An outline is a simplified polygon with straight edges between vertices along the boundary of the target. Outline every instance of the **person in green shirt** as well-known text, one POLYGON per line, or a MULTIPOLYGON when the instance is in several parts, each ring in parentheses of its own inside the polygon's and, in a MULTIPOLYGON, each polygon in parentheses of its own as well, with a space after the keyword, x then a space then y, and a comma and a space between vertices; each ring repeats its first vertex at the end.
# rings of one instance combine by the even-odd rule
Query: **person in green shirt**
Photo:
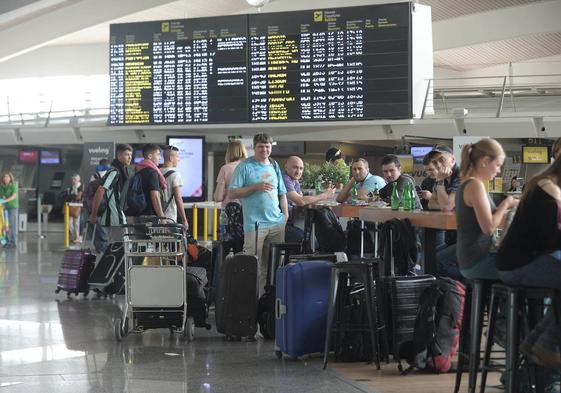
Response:
POLYGON ((18 188, 12 173, 8 171, 4 171, 0 183, 0 204, 2 204, 4 208, 4 217, 9 226, 8 232, 8 242, 4 247, 15 247, 15 237, 17 229, 18 202, 18 188))

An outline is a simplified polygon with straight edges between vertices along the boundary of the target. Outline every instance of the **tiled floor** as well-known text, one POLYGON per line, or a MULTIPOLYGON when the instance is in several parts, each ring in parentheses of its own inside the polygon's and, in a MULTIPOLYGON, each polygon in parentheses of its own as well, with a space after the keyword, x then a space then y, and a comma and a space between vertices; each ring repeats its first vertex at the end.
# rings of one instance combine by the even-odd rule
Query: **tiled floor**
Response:
POLYGON ((193 392, 238 393, 361 392, 374 391, 331 371, 322 371, 318 360, 304 361, 276 360, 271 342, 226 342, 216 332, 197 329, 195 342, 189 343, 171 339, 167 330, 147 332, 140 337, 130 336, 122 344, 115 341, 113 331, 113 319, 121 314, 122 299, 76 298, 68 301, 62 293, 55 296, 56 278, 63 251, 61 234, 49 234, 48 238, 39 241, 34 232, 22 236, 17 249, 0 250, 0 392, 58 392, 193 392))

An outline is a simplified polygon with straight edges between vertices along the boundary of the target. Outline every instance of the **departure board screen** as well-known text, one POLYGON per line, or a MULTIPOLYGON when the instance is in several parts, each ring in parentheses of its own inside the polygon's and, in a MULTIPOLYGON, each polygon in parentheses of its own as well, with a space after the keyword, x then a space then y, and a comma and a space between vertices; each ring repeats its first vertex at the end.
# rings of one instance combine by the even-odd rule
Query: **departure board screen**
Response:
POLYGON ((111 26, 110 51, 110 109, 109 124, 114 125, 148 125, 224 123, 262 123, 412 118, 412 90, 411 3, 390 4, 315 10, 121 24, 111 26))
POLYGON ((411 118, 410 77, 410 3, 393 4, 253 15, 249 16, 249 96, 250 122, 346 120, 394 118, 411 118))
POLYGON ((247 123, 247 15, 110 25, 110 111, 109 122, 113 125, 209 123, 247 123))

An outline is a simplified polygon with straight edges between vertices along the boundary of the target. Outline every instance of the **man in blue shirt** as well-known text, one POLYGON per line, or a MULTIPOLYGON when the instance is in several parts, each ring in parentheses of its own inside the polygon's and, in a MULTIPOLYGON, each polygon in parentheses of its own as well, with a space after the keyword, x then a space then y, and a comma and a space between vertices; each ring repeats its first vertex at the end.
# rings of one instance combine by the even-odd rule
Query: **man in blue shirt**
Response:
POLYGON ((386 184, 383 178, 373 175, 369 172, 369 166, 368 161, 363 158, 358 158, 353 161, 351 168, 352 174, 351 179, 338 195, 336 199, 338 203, 345 203, 351 196, 351 190, 356 184, 358 188, 357 191, 358 199, 367 201, 369 199, 368 194, 376 189, 381 190, 386 184))
POLYGON ((259 295, 263 293, 266 280, 268 265, 269 248, 271 243, 284 242, 285 226, 288 216, 288 210, 285 186, 279 166, 275 161, 268 158, 271 154, 273 140, 268 134, 258 134, 253 138, 254 156, 242 161, 235 170, 229 188, 229 198, 234 199, 240 199, 242 204, 244 225, 244 249, 249 254, 257 255, 260 261, 259 272, 259 295), (258 223, 258 241, 255 245, 255 228, 258 223))

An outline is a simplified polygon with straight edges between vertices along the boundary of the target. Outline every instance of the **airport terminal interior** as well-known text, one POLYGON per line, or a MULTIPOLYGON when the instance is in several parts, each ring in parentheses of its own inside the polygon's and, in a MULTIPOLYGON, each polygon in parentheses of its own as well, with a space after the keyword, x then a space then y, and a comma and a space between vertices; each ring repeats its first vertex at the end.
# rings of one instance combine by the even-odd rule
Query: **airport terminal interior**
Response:
POLYGON ((561 264, 561 167, 558 160, 561 150, 561 0, 424 0, 409 2, 367 0, 0 0, 0 392, 138 392, 247 393, 560 392, 561 368, 561 264), (531 271, 535 257, 550 258, 531 271), (269 261, 280 265, 268 270, 269 261))

